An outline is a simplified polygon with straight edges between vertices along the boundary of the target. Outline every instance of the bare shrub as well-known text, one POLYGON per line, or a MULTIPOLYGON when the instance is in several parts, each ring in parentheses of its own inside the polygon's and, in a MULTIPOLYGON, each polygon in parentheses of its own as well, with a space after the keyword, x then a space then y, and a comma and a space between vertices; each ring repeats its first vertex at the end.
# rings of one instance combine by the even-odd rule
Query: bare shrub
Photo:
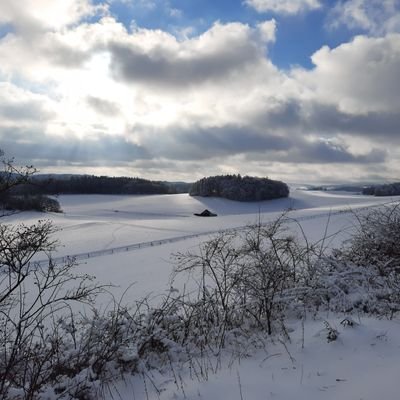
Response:
POLYGON ((399 204, 381 206, 368 211, 367 213, 354 213, 357 219, 356 232, 349 241, 348 245, 342 252, 342 257, 347 260, 359 265, 375 265, 382 277, 393 273, 400 274, 400 204, 399 204))
POLYGON ((36 224, 31 226, 20 225, 16 227, 4 224, 0 224, 0 338, 2 346, 0 352, 0 394, 5 395, 11 386, 24 392, 25 398, 32 398, 33 394, 46 378, 46 370, 51 369, 51 358, 58 342, 58 325, 54 320, 61 311, 69 308, 69 303, 73 301, 84 302, 90 301, 100 288, 92 283, 92 278, 85 275, 78 276, 73 273, 74 261, 70 259, 66 264, 56 265, 50 258, 48 265, 40 265, 31 260, 40 252, 50 252, 55 244, 49 237, 54 230, 50 222, 40 221, 36 224))
POLYGON ((400 309, 400 211, 399 204, 379 206, 366 211, 354 213, 356 220, 356 230, 352 237, 340 248, 334 250, 331 254, 325 255, 315 262, 315 278, 308 295, 308 306, 346 313, 354 311, 392 318, 400 309))
POLYGON ((242 298, 245 305, 245 309, 254 319, 259 327, 265 327, 270 336, 273 332, 273 324, 278 321, 283 321, 289 305, 292 310, 301 297, 301 289, 309 278, 311 258, 310 254, 313 250, 308 244, 301 243, 297 237, 288 231, 284 215, 267 225, 255 225, 249 228, 245 235, 242 250, 244 257, 243 271, 242 298))
POLYGON ((46 212, 54 212, 58 213, 61 212, 60 205, 56 199, 48 197, 44 195, 38 194, 40 195, 9 195, 3 199, 2 205, 4 209, 9 211, 16 210, 23 211, 30 210, 46 212))
POLYGON ((227 332, 235 330, 236 334, 247 335, 254 329, 264 331, 271 335, 279 325, 280 329, 289 305, 299 300, 300 291, 296 289, 304 284, 309 267, 311 249, 301 244, 298 239, 287 231, 284 216, 271 223, 254 225, 242 232, 222 233, 201 246, 199 253, 176 254, 177 265, 174 274, 190 272, 196 281, 197 289, 182 302, 195 308, 191 316, 199 314, 199 320, 195 323, 215 338, 215 327, 218 327, 217 343, 224 345, 227 332))
POLYGON ((38 171, 33 166, 17 167, 12 158, 6 159, 3 152, 0 148, 0 164, 2 167, 0 171, 0 211, 2 208, 2 215, 6 215, 15 212, 16 210, 20 211, 31 210, 47 212, 61 212, 60 206, 57 200, 41 194, 27 192, 23 193, 23 188, 26 188, 28 184, 32 184, 31 178, 38 171))

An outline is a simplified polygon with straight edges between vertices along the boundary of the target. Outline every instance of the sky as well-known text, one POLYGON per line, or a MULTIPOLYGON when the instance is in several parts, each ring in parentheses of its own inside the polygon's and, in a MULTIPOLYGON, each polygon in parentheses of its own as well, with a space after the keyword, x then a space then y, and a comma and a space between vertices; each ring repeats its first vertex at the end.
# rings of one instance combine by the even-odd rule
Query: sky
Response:
POLYGON ((0 148, 19 164, 35 165, 42 173, 83 173, 117 176, 138 176, 154 180, 193 181, 204 176, 236 173, 280 179, 289 182, 314 183, 393 181, 400 177, 400 0, 17 0, 0 0, 0 148))

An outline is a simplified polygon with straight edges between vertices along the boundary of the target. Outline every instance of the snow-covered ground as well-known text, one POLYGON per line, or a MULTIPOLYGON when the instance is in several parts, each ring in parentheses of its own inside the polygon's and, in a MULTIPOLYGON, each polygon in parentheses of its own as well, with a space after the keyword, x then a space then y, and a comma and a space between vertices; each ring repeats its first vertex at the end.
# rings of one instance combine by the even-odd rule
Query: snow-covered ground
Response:
MULTIPOLYGON (((33 223, 39 219, 51 219, 59 230, 54 234, 60 244, 54 257, 81 255, 79 259, 81 270, 95 276, 102 283, 114 285, 113 293, 118 297, 133 283, 131 296, 140 297, 149 293, 155 294, 168 287, 168 281, 172 270, 171 254, 189 249, 196 249, 199 243, 208 239, 211 233, 226 229, 241 227, 261 221, 266 222, 274 219, 290 208, 289 216, 298 219, 310 242, 318 240, 326 234, 328 236, 327 245, 338 245, 340 241, 346 239, 354 221, 351 213, 330 214, 338 210, 347 210, 395 201, 400 198, 380 198, 358 195, 292 190, 289 198, 262 202, 244 203, 218 198, 191 197, 186 194, 141 196, 87 195, 65 195, 58 198, 63 210, 63 214, 21 213, 3 220, 13 222, 33 223), (217 213, 219 217, 205 218, 195 217, 193 213, 202 211, 206 208, 217 213), (341 235, 333 235, 339 231, 341 235)), ((297 224, 293 223, 293 229, 298 229, 297 224)), ((44 258, 40 254, 37 259, 44 258)))
POLYGON ((345 327, 340 324, 343 318, 331 318, 325 316, 327 321, 338 330, 339 334, 337 341, 327 342, 324 320, 306 322, 303 341, 303 331, 299 322, 293 329, 291 342, 284 345, 277 340, 249 357, 230 365, 228 359, 218 368, 215 374, 210 374, 206 382, 189 378, 189 371, 177 376, 161 377, 157 375, 146 377, 141 376, 121 383, 114 389, 114 394, 119 393, 122 399, 221 400, 344 400, 398 400, 400 388, 399 356, 400 342, 400 322, 365 318, 356 321, 355 327, 345 327))
MULTIPOLYGON (((56 235, 62 245, 58 250, 58 255, 70 255, 83 252, 90 252, 146 242, 212 232, 254 223, 260 219, 264 221, 274 219, 286 210, 291 209, 293 218, 300 218, 342 209, 358 208, 391 201, 396 199, 379 198, 357 195, 335 194, 307 191, 293 190, 289 198, 261 202, 243 203, 217 198, 207 198, 191 197, 186 194, 170 195, 133 196, 93 195, 66 195, 58 197, 64 213, 60 214, 21 213, 7 219, 11 221, 33 222, 40 218, 50 218, 60 230, 56 235), (218 218, 199 218, 192 214, 202 211, 206 208, 217 213, 218 218)), ((316 231, 314 224, 310 232, 316 231)), ((316 234, 321 235, 319 230, 316 234)))
MULTIPOLYGON (((347 238, 353 227, 354 217, 351 213, 335 211, 354 209, 400 200, 400 198, 378 198, 359 195, 292 190, 290 198, 256 203, 241 203, 215 198, 194 198, 185 194, 152 196, 71 195, 58 197, 64 214, 23 213, 4 218, 2 222, 17 223, 32 223, 39 219, 51 219, 59 229, 55 236, 61 244, 54 257, 87 253, 87 257, 79 259, 78 270, 94 275, 100 284, 112 284, 111 293, 118 298, 130 287, 124 298, 127 303, 150 293, 155 297, 168 290, 172 267, 171 254, 179 251, 194 250, 214 232, 272 220, 290 208, 290 216, 300 221, 303 230, 312 242, 327 235, 327 245, 335 245, 347 238), (199 218, 192 214, 206 208, 218 214, 217 218, 199 218), (336 231, 341 233, 330 238, 336 231)), ((337 318, 323 317, 341 332, 337 341, 328 343, 323 331, 323 320, 306 322, 304 336, 304 349, 302 345, 302 328, 298 325, 293 327, 292 340, 287 349, 278 342, 233 366, 224 366, 205 383, 190 379, 189 371, 181 372, 184 383, 175 384, 173 379, 166 381, 166 377, 154 376, 154 384, 161 392, 151 389, 150 381, 145 385, 142 377, 136 377, 118 385, 113 392, 114 398, 131 399, 225 399, 251 400, 266 399, 310 399, 374 400, 378 397, 387 400, 398 400, 400 391, 400 373, 398 369, 400 358, 400 325, 398 321, 380 321, 364 318, 355 328, 341 326, 337 318)), ((107 302, 106 297, 99 297, 99 302, 107 302)), ((298 229, 297 224, 293 223, 293 229, 298 229)))
MULTIPOLYGON (((135 283, 134 288, 135 296, 139 297, 151 292, 156 293, 167 286, 172 267, 170 263, 171 253, 197 248, 198 244, 209 237, 209 233, 253 224, 260 220, 264 222, 275 219, 286 210, 292 210, 289 215, 299 220, 309 239, 313 241, 321 238, 325 233, 326 227, 328 235, 341 231, 340 237, 334 237, 334 243, 344 239, 352 224, 351 214, 328 215, 333 211, 355 209, 395 200, 396 198, 376 198, 368 196, 307 191, 292 189, 289 198, 260 202, 242 203, 219 198, 190 197, 186 194, 141 196, 95 195, 63 195, 58 198, 63 210, 63 214, 46 214, 31 212, 25 212, 1 219, 6 223, 33 223, 40 219, 50 219, 58 229, 55 235, 60 244, 53 256, 58 257, 81 255, 78 260, 81 264, 80 269, 97 277, 100 282, 115 285, 114 295, 121 295, 130 284, 135 283), (218 214, 217 218, 200 218, 192 215, 206 208, 218 214)), ((36 259, 46 258, 44 254, 39 254, 36 259)))

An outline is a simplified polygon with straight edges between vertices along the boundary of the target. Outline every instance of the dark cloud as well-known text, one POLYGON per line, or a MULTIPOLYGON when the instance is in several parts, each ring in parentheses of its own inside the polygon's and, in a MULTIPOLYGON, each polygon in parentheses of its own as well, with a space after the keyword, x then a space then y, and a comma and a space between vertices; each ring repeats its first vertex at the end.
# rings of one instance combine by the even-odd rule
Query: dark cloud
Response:
POLYGON ((246 154, 246 160, 251 161, 266 161, 299 164, 305 165, 310 164, 383 164, 386 160, 387 155, 386 151, 374 148, 367 153, 357 155, 350 152, 345 146, 332 143, 333 142, 323 140, 313 141, 304 140, 300 138, 294 138, 290 147, 283 151, 271 151, 267 149, 260 149, 260 152, 246 154))
POLYGON ((44 108, 43 104, 38 101, 29 101, 15 102, 5 101, 0 99, 0 117, 8 120, 27 121, 48 120, 52 118, 54 114, 44 108))
POLYGON ((366 136, 377 139, 381 141, 383 136, 389 138, 396 139, 400 139, 400 113, 388 112, 372 112, 361 114, 357 114, 345 113, 334 106, 314 103, 311 108, 310 114, 308 118, 303 117, 303 124, 305 129, 311 129, 314 131, 341 133, 345 135, 350 135, 355 134, 359 136, 366 136))
POLYGON ((338 134, 363 137, 381 142, 383 137, 393 140, 400 140, 400 112, 371 112, 359 114, 349 113, 339 110, 338 106, 312 101, 302 101, 299 99, 289 99, 279 104, 271 110, 259 114, 255 116, 254 121, 255 125, 262 127, 267 127, 271 131, 277 130, 287 132, 294 132, 300 135, 313 133, 322 135, 326 134, 334 136, 338 134))
POLYGON ((188 171, 188 167, 185 162, 185 167, 181 167, 179 162, 175 162, 171 160, 149 159, 144 160, 139 160, 133 163, 132 166, 135 170, 146 176, 151 175, 159 176, 165 174, 165 171, 176 171, 180 168, 183 168, 186 173, 188 171))
POLYGON ((304 141, 287 153, 285 161, 299 163, 311 163, 309 164, 317 163, 321 164, 340 163, 353 163, 360 164, 383 163, 387 157, 387 152, 379 149, 373 149, 366 154, 357 155, 353 154, 343 146, 327 141, 308 142, 304 141))
POLYGON ((80 139, 76 137, 65 137, 49 136, 37 131, 25 129, 7 128, 3 128, 0 132, 1 146, 7 155, 14 156, 19 163, 33 164, 38 166, 42 165, 72 164, 79 164, 86 165, 104 163, 104 167, 114 163, 120 163, 122 164, 140 159, 150 158, 147 150, 142 147, 128 141, 122 137, 100 134, 94 139, 80 139))
MULTIPOLYGON (((266 134, 262 134, 248 127, 239 127, 232 125, 221 127, 217 127, 201 128, 197 127, 183 128, 176 126, 161 130, 152 130, 150 135, 143 139, 144 144, 150 149, 155 156, 179 160, 202 160, 209 159, 214 157, 227 156, 249 152, 255 152, 261 149, 277 150, 284 150, 291 146, 291 142, 287 138, 283 137, 266 134)), ((132 131, 141 131, 145 127, 135 127, 132 131)))
MULTIPOLYGON (((44 135, 40 130, 7 128, 0 131, 0 147, 5 150, 7 156, 15 156, 17 164, 32 164, 40 169, 61 167, 65 171, 79 171, 84 172, 91 167, 109 168, 111 175, 113 167, 125 167, 144 177, 168 179, 171 174, 190 180, 189 176, 209 175, 226 172, 223 165, 230 165, 239 172, 254 171, 254 167, 261 171, 273 171, 275 177, 285 175, 285 165, 296 170, 296 174, 301 174, 302 167, 308 168, 308 176, 314 165, 326 165, 336 171, 341 167, 344 171, 354 165, 368 165, 368 173, 384 174, 385 152, 374 149, 365 154, 359 155, 352 154, 347 148, 328 140, 312 142, 299 137, 284 137, 265 134, 245 127, 226 126, 206 129, 184 129, 177 127, 154 132, 147 139, 143 136, 140 145, 135 144, 122 137, 99 134, 96 139, 79 139, 73 136, 67 137, 59 137, 44 135), (233 164, 230 156, 245 155, 245 160, 233 164), (252 166, 248 171, 246 164, 252 166)), ((319 176, 321 167, 317 167, 314 176, 319 176)))
POLYGON ((338 144, 331 140, 307 140, 301 135, 278 136, 265 132, 257 131, 250 127, 239 127, 232 125, 221 127, 199 128, 194 127, 183 129, 179 127, 171 127, 166 130, 157 130, 152 132, 143 142, 147 148, 151 149, 153 156, 166 158, 172 160, 189 161, 213 159, 220 157, 226 157, 246 153, 249 160, 263 159, 264 160, 294 163, 308 163, 312 164, 319 163, 325 164, 338 163, 355 163, 359 164, 378 163, 384 163, 388 152, 373 148, 369 153, 358 155, 352 154, 344 145, 338 144))
POLYGON ((146 170, 146 169, 150 169, 154 170, 155 169, 159 170, 168 169, 172 169, 176 167, 176 163, 170 160, 149 159, 145 159, 143 160, 139 160, 135 163, 135 167, 140 168, 146 170))
POLYGON ((193 52, 188 55, 182 56, 178 53, 169 51, 160 45, 149 51, 145 52, 141 49, 132 45, 130 46, 114 42, 109 47, 112 57, 111 69, 115 78, 127 82, 144 83, 178 88, 182 86, 195 85, 209 81, 225 78, 236 71, 242 70, 248 65, 252 65, 260 59, 260 48, 250 41, 235 43, 228 43, 224 46, 219 47, 216 51, 204 52, 193 52))
MULTIPOLYGON (((275 98, 264 100, 265 110, 263 111, 258 111, 250 116, 251 122, 253 124, 260 129, 264 129, 266 128, 270 131, 288 132, 293 130, 295 132, 300 133, 304 128, 304 120, 303 102, 298 99, 290 98, 278 101, 275 98), (272 107, 271 104, 275 104, 272 107)), ((258 110, 262 109, 262 104, 258 106, 258 110)))
POLYGON ((107 116, 115 116, 119 114, 120 114, 120 110, 117 104, 107 100, 100 98, 92 96, 88 96, 86 100, 89 105, 90 106, 98 113, 107 116))
POLYGON ((92 53, 88 51, 83 51, 61 43, 55 40, 54 43, 50 43, 45 47, 43 49, 43 54, 48 60, 54 64, 67 68, 80 68, 92 57, 92 53))
POLYGON ((286 102, 281 102, 274 108, 267 113, 261 121, 263 124, 267 123, 269 128, 298 128, 301 122, 302 114, 302 106, 299 100, 292 99, 288 98, 286 102))

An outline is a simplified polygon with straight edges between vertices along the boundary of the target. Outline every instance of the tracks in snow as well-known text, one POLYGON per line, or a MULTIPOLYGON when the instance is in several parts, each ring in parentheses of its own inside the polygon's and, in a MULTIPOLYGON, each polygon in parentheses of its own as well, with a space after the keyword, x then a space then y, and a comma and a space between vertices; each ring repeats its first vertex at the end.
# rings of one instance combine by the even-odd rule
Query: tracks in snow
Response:
MULTIPOLYGON (((233 232, 246 229, 249 225, 245 225, 237 227, 203 232, 168 238, 158 240, 135 243, 130 245, 113 247, 108 249, 99 250, 88 252, 84 252, 70 255, 52 258, 52 261, 56 263, 63 263, 72 259, 78 262, 87 260, 93 258, 133 251, 145 248, 154 247, 200 237, 226 232, 233 232)), ((305 216, 301 216, 296 218, 288 218, 285 220, 289 223, 294 223, 338 215, 349 214, 355 211, 354 209, 346 208, 347 209, 342 209, 305 216)), ((368 206, 358 207, 357 210, 365 210, 380 207, 391 204, 400 204, 400 201, 391 201, 385 203, 368 206)), ((42 260, 36 261, 34 262, 42 266, 46 265, 49 261, 47 258, 42 260)), ((262 223, 262 225, 266 225, 274 219, 270 219, 262 223)))

